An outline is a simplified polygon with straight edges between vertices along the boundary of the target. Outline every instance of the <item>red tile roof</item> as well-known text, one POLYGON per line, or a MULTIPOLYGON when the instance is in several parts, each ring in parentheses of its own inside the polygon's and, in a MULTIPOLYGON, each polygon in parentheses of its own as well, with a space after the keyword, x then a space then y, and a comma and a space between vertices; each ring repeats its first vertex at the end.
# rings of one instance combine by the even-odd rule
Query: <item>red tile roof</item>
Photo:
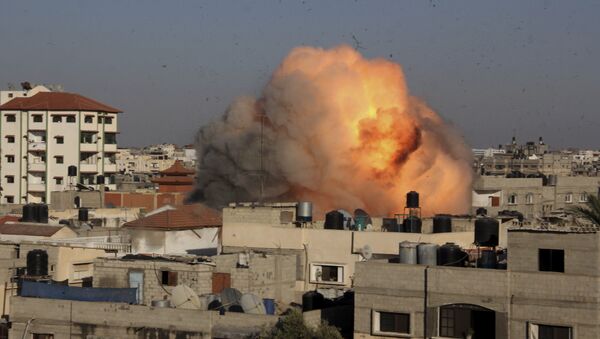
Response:
POLYGON ((184 166, 182 161, 180 160, 176 160, 172 166, 158 173, 162 174, 160 175, 173 176, 185 176, 195 174, 195 171, 184 166))
POLYGON ((43 111, 96 111, 110 113, 119 113, 121 110, 101 103, 92 99, 82 96, 78 94, 62 92, 39 92, 31 97, 21 98, 15 98, 0 106, 0 110, 21 110, 34 111, 38 110, 43 111))
POLYGON ((122 226, 126 228, 138 229, 173 230, 181 230, 211 227, 222 227, 222 217, 220 212, 214 209, 208 207, 202 204, 180 205, 175 210, 168 210, 126 223, 122 226))
POLYGON ((160 184, 175 185, 193 185, 194 181, 195 180, 191 177, 183 176, 164 176, 166 177, 162 177, 155 179, 153 179, 152 182, 160 184))
POLYGON ((4 224, 7 222, 17 222, 21 219, 20 218, 19 216, 8 215, 7 215, 0 217, 0 225, 4 224))
POLYGON ((56 226, 34 225, 28 224, 10 223, 0 224, 0 234, 9 235, 15 235, 38 236, 49 237, 53 235, 59 231, 66 226, 56 226))

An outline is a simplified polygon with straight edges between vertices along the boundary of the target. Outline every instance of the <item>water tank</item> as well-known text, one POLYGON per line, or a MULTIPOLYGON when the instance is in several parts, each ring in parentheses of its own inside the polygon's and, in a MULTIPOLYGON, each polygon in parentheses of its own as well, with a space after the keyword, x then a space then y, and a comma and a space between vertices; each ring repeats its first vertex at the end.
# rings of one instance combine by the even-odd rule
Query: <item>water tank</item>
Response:
POLYGON ((48 256, 47 252, 43 250, 35 249, 27 253, 27 276, 48 276, 48 256))
POLYGON ((337 229, 341 230, 344 229, 344 218, 343 214, 337 211, 331 211, 326 214, 325 222, 324 227, 326 229, 337 229))
POLYGON ((302 298, 302 302, 303 312, 319 309, 321 309, 324 303, 324 296, 320 293, 316 291, 310 291, 308 292, 303 294, 302 298))
POLYGON ((153 307, 160 308, 171 308, 171 301, 169 300, 152 300, 151 302, 151 306, 153 307))
POLYGON ((311 202, 298 202, 297 206, 296 207, 296 221, 301 222, 311 222, 312 220, 312 207, 313 207, 311 202))
POLYGON ((68 175, 69 177, 73 177, 77 176, 77 167, 73 165, 69 166, 68 167, 68 175))
POLYGON ((482 246, 487 246, 494 247, 498 245, 499 233, 499 222, 495 219, 487 217, 484 217, 476 219, 475 224, 475 244, 482 246))
POLYGON ((494 250, 482 250, 481 253, 480 257, 478 260, 477 265, 479 268, 496 269, 498 263, 496 253, 494 250))
POLYGON ((98 175, 96 179, 96 183, 99 185, 101 185, 105 184, 105 179, 104 175, 98 175))
POLYGON ((418 208, 419 206, 419 194, 415 191, 411 191, 407 193, 406 198, 406 207, 409 208, 418 208))
POLYGON ((400 231, 398 226, 399 226, 396 218, 383 218, 382 221, 382 229, 388 232, 398 232, 400 231))
POLYGON ((463 267, 464 263, 467 258, 466 253, 457 245, 453 243, 447 243, 439 247, 438 252, 438 265, 445 266, 450 266, 463 267))
POLYGON ((219 300, 214 300, 210 302, 209 302, 208 306, 208 310, 217 310, 221 309, 223 305, 222 304, 219 300))
POLYGON ((247 293, 241 296, 240 304, 243 309, 244 313, 257 314, 266 315, 266 309, 262 299, 254 294, 247 293))
POLYGON ((487 209, 482 207, 478 208, 477 207, 476 214, 478 216, 486 216, 487 214, 487 209))
POLYGON ((89 213, 88 208, 87 208, 81 207, 83 208, 79 208, 78 213, 78 220, 82 222, 87 222, 89 219, 89 213))
POLYGON ((48 210, 48 206, 44 204, 38 204, 37 207, 37 222, 42 223, 48 223, 48 215, 49 217, 48 210))
POLYGON ((421 219, 415 216, 410 216, 406 218, 405 218, 403 222, 403 231, 409 233, 421 233, 422 222, 421 219))
POLYGON ((231 312, 240 313, 244 313, 244 311, 243 307, 239 304, 232 304, 228 306, 227 311, 231 312))
POLYGON ((406 241, 404 241, 399 244, 399 251, 400 263, 405 264, 417 264, 418 262, 417 249, 418 243, 406 241))
POLYGON ((26 222, 36 222, 36 208, 34 204, 27 204, 22 207, 22 216, 21 221, 26 222))
POLYGON ((433 219, 433 233, 443 233, 452 232, 452 220, 450 216, 446 215, 436 215, 433 219))
POLYGON ((422 265, 426 265, 433 266, 437 265, 437 254, 439 246, 436 244, 426 243, 422 243, 417 246, 417 256, 418 256, 417 260, 418 264, 422 265))

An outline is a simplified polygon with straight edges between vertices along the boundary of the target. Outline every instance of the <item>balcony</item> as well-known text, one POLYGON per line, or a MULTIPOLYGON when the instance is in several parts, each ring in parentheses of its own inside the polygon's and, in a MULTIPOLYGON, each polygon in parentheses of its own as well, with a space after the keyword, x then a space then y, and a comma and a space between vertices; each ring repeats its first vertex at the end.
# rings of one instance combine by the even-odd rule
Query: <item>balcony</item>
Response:
POLYGON ((104 152, 110 152, 112 153, 117 152, 117 144, 104 144, 104 152))
POLYGON ((33 151, 45 151, 46 149, 46 142, 29 142, 28 146, 28 150, 33 151))
POLYGON ((117 165, 112 163, 105 163, 104 166, 104 172, 112 173, 117 172, 117 165))
POLYGON ((80 146, 80 151, 83 152, 97 152, 98 150, 98 145, 95 143, 81 143, 80 146))
POLYGON ((34 183, 29 183, 28 186, 28 191, 31 192, 45 192, 46 188, 46 184, 45 183, 41 183, 38 182, 34 183))
POLYGON ((28 170, 31 172, 45 172, 46 170, 46 163, 42 162, 30 162, 28 166, 28 170))
POLYGON ((97 173, 98 171, 98 166, 97 164, 93 164, 81 163, 80 166, 80 172, 83 173, 97 173))
POLYGON ((81 127, 81 131, 86 132, 98 132, 98 125, 94 123, 83 123, 81 127))

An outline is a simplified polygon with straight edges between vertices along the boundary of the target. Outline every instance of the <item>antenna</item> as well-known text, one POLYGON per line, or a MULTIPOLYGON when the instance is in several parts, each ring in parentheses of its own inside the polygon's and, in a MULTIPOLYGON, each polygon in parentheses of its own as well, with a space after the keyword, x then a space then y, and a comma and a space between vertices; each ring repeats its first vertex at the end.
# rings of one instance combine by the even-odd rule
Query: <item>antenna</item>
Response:
POLYGON ((260 189, 259 202, 263 203, 264 185, 264 173, 263 156, 263 152, 264 130, 264 119, 265 115, 264 112, 261 112, 261 119, 260 140, 260 189))

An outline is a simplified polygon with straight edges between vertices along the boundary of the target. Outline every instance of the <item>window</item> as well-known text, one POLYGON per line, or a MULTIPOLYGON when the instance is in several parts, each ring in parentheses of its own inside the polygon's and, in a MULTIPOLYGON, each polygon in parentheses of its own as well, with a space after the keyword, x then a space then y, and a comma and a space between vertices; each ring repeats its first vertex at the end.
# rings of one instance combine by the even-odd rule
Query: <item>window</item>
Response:
POLYGON ((526 196, 526 203, 529 204, 533 204, 533 193, 528 193, 526 196))
POLYGON ((508 203, 509 205, 513 205, 517 204, 517 196, 516 194, 512 194, 510 195, 509 195, 508 199, 508 203))
POLYGON ((56 177, 54 178, 55 180, 55 184, 58 185, 62 185, 63 183, 63 177, 56 177))
POLYGON ((64 157, 62 156, 55 156, 56 165, 57 164, 63 164, 64 162, 64 157))
POLYGON ((11 204, 14 203, 14 196, 5 196, 6 202, 7 203, 11 204))
POLYGON ((52 334, 45 334, 33 333, 32 335, 32 339, 54 339, 54 335, 52 334))
POLYGON ((565 196, 565 203, 572 203, 573 201, 573 197, 572 193, 567 193, 565 196))
POLYGON ((410 334, 410 314, 404 313, 378 312, 377 311, 373 313, 373 334, 410 334))
POLYGON ((312 264, 311 267, 310 281, 317 283, 337 283, 342 284, 344 276, 343 271, 343 266, 339 265, 319 264, 312 264))
POLYGON ((454 313, 454 309, 450 308, 440 308, 440 336, 445 337, 454 337, 454 320, 455 316, 454 313))
POLYGON ((177 277, 177 272, 169 271, 161 271, 161 283, 162 285, 171 286, 175 286, 177 285, 178 275, 177 277))
POLYGON ((95 143, 94 138, 94 133, 84 132, 82 132, 81 135, 81 143, 86 144, 91 144, 95 143))
POLYGON ((76 121, 76 117, 72 115, 70 115, 66 117, 66 122, 69 123, 75 123, 76 121))
POLYGON ((5 176, 7 183, 14 183, 14 176, 10 175, 6 175, 8 176, 5 176))
POLYGON ((6 156, 6 161, 9 163, 13 163, 15 162, 15 158, 14 155, 6 155, 5 158, 6 156))
POLYGON ((56 136, 55 138, 56 144, 64 144, 64 137, 62 136, 56 136))
POLYGON ((13 98, 13 93, 8 93, 8 98, 13 98))
POLYGON ((117 143, 116 138, 116 134, 114 133, 105 133, 104 135, 105 139, 104 143, 107 144, 115 144, 117 143))
POLYGON ((528 323, 528 338, 549 339, 572 339, 572 329, 571 327, 534 324, 528 323))
POLYGON ((54 115, 52 118, 53 123, 61 123, 62 121, 62 116, 54 115))
POLYGON ((12 114, 8 114, 4 117, 6 117, 6 122, 16 122, 16 115, 12 114))
POLYGON ((582 192, 584 193, 581 193, 579 198, 579 202, 587 202, 588 200, 588 194, 586 192, 582 192))
POLYGON ((34 124, 35 123, 39 123, 43 122, 43 116, 38 114, 34 114, 36 115, 32 115, 33 119, 34 124))
POLYGON ((6 137, 7 143, 15 143, 15 137, 11 135, 7 136, 6 137))
POLYGON ((91 115, 85 115, 84 118, 84 123, 93 123, 93 116, 91 115))
POLYGON ((112 124, 112 118, 110 117, 105 117, 104 120, 104 124, 112 124))
POLYGON ((554 272, 564 272, 564 250, 554 249, 539 249, 539 271, 554 272))

